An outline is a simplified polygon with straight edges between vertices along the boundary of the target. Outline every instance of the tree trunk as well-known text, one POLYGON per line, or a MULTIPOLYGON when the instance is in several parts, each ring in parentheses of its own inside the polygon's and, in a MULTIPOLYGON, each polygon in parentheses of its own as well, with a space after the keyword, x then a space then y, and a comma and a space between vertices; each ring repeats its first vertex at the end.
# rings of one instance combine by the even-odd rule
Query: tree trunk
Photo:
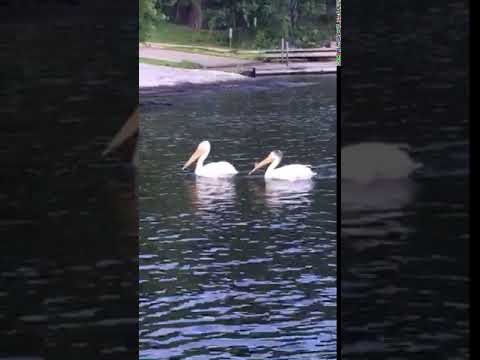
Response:
POLYGON ((237 15, 236 8, 233 9, 232 23, 233 29, 236 30, 237 28, 237 15))
POLYGON ((175 23, 180 23, 181 21, 181 6, 179 1, 177 1, 176 8, 175 23))
POLYGON ((192 29, 196 31, 201 29, 202 25, 202 7, 201 0, 192 0, 190 8, 189 17, 189 24, 192 29))
POLYGON ((330 0, 326 0, 326 12, 328 16, 335 16, 336 14, 336 1, 330 0))
POLYGON ((292 29, 295 29, 297 24, 299 14, 298 11, 298 1, 296 0, 289 0, 288 8, 289 14, 290 22, 292 29))
POLYGON ((190 6, 185 6, 185 4, 180 1, 177 1, 175 12, 175 23, 180 24, 189 25, 190 17, 190 6))

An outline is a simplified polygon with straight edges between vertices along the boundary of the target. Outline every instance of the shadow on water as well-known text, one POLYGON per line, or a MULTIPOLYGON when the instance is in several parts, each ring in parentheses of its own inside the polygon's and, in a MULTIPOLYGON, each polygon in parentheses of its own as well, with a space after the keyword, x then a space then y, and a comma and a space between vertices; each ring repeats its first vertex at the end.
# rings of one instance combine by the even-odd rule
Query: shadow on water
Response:
MULTIPOLYGON (((374 142, 408 145, 413 160, 424 165, 409 180, 370 186, 341 185, 341 319, 342 359, 469 359, 470 236, 469 231, 469 60, 469 9, 467 3, 454 1, 445 6, 417 2, 413 7, 391 5, 387 11, 363 11, 364 5, 353 10, 353 2, 349 7, 348 25, 344 26, 342 48, 353 61, 342 69, 341 130, 342 147, 357 143, 374 142), (443 34, 441 42, 436 34, 443 34)), ((356 165, 362 168, 364 163, 359 160, 356 165)))
MULTIPOLYGON (((341 295, 343 356, 350 359, 364 358, 381 359, 403 353, 409 358, 423 358, 427 355, 435 357, 440 354, 454 358, 468 358, 468 336, 469 328, 468 311, 469 261, 468 206, 468 145, 463 124, 448 126, 449 141, 445 141, 445 126, 433 120, 425 119, 416 126, 425 127, 425 131, 416 130, 416 135, 409 143, 413 160, 425 164, 408 179, 384 180, 365 185, 346 180, 341 181, 341 214, 342 266, 341 295)), ((407 129, 397 122, 395 131, 378 132, 378 138, 389 143, 402 142, 401 133, 407 129)), ((354 127, 359 138, 371 134, 370 125, 352 122, 345 132, 351 134, 354 127)), ((388 124, 389 129, 395 124, 388 124)))
POLYGON ((141 99, 142 109, 139 176, 140 250, 140 358, 212 358, 232 359, 248 357, 254 359, 332 359, 336 356, 336 80, 334 76, 294 80, 280 79, 262 81, 261 85, 227 86, 179 95, 160 96, 150 92, 141 99), (311 181, 288 183, 281 181, 265 181, 262 175, 246 176, 255 161, 278 147, 285 153, 284 163, 310 163, 320 175, 311 181), (224 160, 233 163, 240 173, 232 179, 213 180, 193 177, 192 170, 182 172, 181 167, 198 143, 207 139, 212 143, 211 155, 205 162, 224 160), (172 106, 154 105, 167 102, 172 106))
POLYGON ((0 358, 73 359, 136 358, 138 350, 138 221, 133 169, 121 161, 111 161, 101 157, 103 149, 138 104, 137 92, 138 74, 129 70, 137 67, 137 20, 132 17, 137 5, 123 2, 114 8, 104 3, 28 2, 3 2, 0 13, 2 69, 0 152, 1 156, 0 177, 1 181, 0 200, 0 358))

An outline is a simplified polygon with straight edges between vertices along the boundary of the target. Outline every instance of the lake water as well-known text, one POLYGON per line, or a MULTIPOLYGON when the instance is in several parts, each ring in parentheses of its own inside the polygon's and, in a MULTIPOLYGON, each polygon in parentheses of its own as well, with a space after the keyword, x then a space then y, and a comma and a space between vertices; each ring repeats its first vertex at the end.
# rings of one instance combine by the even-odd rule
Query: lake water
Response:
POLYGON ((126 2, 110 7, 105 3, 57 2, 23 2, 22 4, 3 1, 0 13, 2 70, 0 150, 0 176, 3 185, 0 193, 0 359, 97 359, 101 358, 138 359, 138 222, 133 169, 120 161, 100 156, 107 144, 138 104, 138 74, 135 70, 138 65, 138 21, 136 16, 137 4, 126 2))
POLYGON ((219 85, 201 90, 167 94, 149 91, 141 96, 141 129, 138 176, 140 229, 140 357, 146 359, 316 359, 336 359, 336 211, 336 76, 327 75, 322 77, 266 79, 231 85, 219 85), (318 175, 311 181, 288 184, 281 182, 265 182, 262 172, 248 176, 253 164, 275 149, 284 151, 283 164, 296 163, 311 164, 318 175), (233 180, 216 181, 196 179, 192 169, 181 171, 183 165, 201 140, 210 140, 213 148, 206 162, 226 160, 234 164, 240 172, 233 180))
POLYGON ((341 181, 341 314, 342 358, 349 359, 404 359, 437 358, 468 359, 469 307, 469 236, 468 232, 469 182, 468 130, 464 121, 454 119, 455 124, 430 118, 419 119, 411 112, 411 121, 398 121, 402 117, 386 116, 383 124, 374 124, 352 117, 342 125, 342 134, 348 135, 345 143, 379 140, 389 143, 406 142, 411 148, 411 157, 424 166, 408 180, 378 182, 367 187, 341 181))

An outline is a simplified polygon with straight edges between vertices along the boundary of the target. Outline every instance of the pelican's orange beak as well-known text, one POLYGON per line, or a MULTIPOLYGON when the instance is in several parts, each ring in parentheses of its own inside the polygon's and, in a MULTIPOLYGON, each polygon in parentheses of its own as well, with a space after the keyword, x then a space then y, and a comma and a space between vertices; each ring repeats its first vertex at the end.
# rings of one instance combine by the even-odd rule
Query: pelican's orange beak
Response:
POLYGON ((139 111, 140 110, 136 109, 124 125, 114 137, 102 154, 104 156, 112 152, 112 151, 120 146, 127 140, 137 132, 139 128, 139 111))
POLYGON ((273 157, 270 155, 269 154, 266 158, 259 163, 255 163, 255 165, 253 169, 249 172, 249 176, 251 174, 260 168, 261 168, 269 164, 273 161, 273 157))
POLYGON ((197 148, 197 150, 193 153, 189 159, 184 165, 182 169, 184 170, 187 168, 199 158, 203 153, 203 151, 197 148))

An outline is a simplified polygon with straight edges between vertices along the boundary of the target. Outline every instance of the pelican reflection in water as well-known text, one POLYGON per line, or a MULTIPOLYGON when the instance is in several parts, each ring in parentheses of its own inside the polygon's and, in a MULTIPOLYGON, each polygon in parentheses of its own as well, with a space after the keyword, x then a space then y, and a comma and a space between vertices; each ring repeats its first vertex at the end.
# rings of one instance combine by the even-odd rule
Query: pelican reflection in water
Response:
MULTIPOLYGON (((409 147, 404 145, 379 143, 361 143, 343 148, 341 155, 341 192, 342 234, 370 238, 396 233, 406 236, 412 231, 411 227, 402 221, 406 208, 415 198, 417 186, 410 176, 422 165, 414 161, 408 153, 409 147)), ((372 240, 366 240, 355 243, 354 247, 363 248, 377 246, 378 241, 372 240)))
POLYGON ((423 166, 411 158, 408 152, 410 148, 406 145, 375 142, 367 142, 343 147, 341 153, 341 202, 342 210, 374 210, 383 211, 403 208, 411 201, 415 191, 415 184, 410 178, 414 171, 423 166))
POLYGON ((193 180, 186 180, 186 185, 191 197, 193 207, 199 210, 218 211, 234 203, 236 191, 235 190, 235 184, 233 179, 225 178, 215 178, 197 177, 193 180))
POLYGON ((368 185, 347 180, 342 179, 341 186, 341 206, 342 212, 347 211, 383 211, 398 210, 403 208, 413 201, 416 190, 416 184, 410 179, 384 180, 378 181, 373 184, 368 185))
POLYGON ((312 200, 310 196, 314 187, 314 182, 311 180, 304 180, 292 182, 293 181, 277 180, 268 179, 264 184, 254 187, 257 199, 264 199, 266 205, 275 207, 282 206, 306 206, 311 204, 312 200))

